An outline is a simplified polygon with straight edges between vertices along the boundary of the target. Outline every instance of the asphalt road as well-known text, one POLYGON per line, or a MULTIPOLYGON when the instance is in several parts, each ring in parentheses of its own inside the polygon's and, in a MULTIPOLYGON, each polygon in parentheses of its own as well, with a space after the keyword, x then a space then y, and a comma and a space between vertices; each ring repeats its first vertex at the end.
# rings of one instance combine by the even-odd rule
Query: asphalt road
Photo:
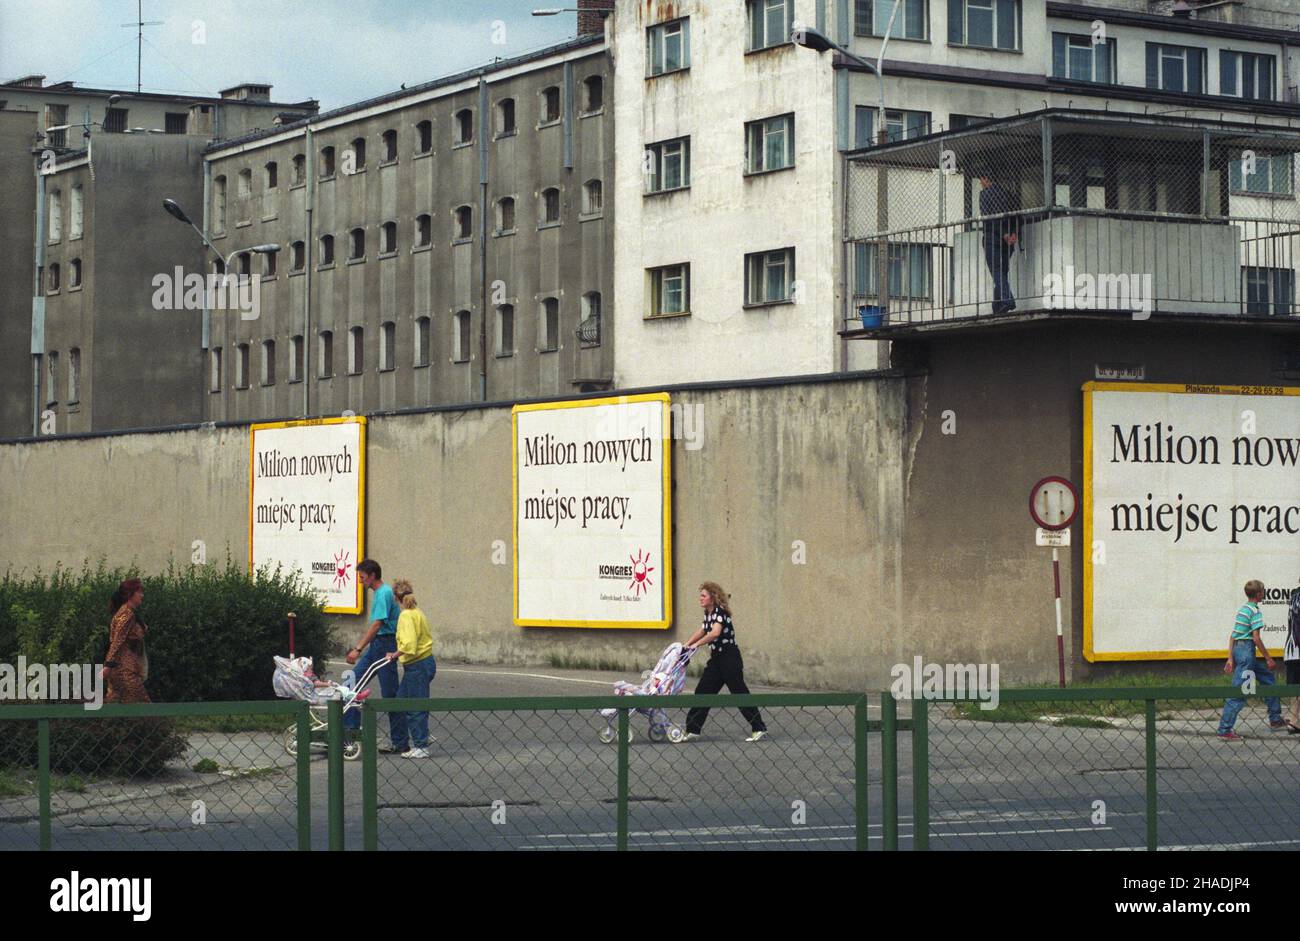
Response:
MULTIPOLYGON (((380 849, 566 850, 614 848, 616 837, 616 746, 598 740, 605 721, 591 712, 433 714, 431 758, 379 757, 378 820, 380 849)), ((680 745, 649 742, 644 718, 633 718, 630 777, 630 846, 634 849, 852 850, 854 838, 852 713, 848 708, 764 710, 772 734, 759 744, 742 741, 749 729, 736 710, 714 710, 702 740, 680 745)), ((1027 723, 972 722, 936 705, 931 709, 929 793, 930 847, 935 850, 1137 850, 1146 848, 1145 747, 1140 718, 1097 729, 1053 725, 1050 719, 1027 723)), ((293 760, 270 732, 232 735, 192 734, 185 767, 210 756, 226 773, 198 774, 182 769, 153 785, 96 784, 85 793, 58 792, 54 796, 53 846, 59 849, 293 849, 297 844, 293 760)), ((1252 736, 1236 746, 1215 739, 1213 704, 1160 716, 1158 826, 1162 847, 1289 849, 1300 846, 1300 808, 1295 800, 1300 737, 1268 733, 1257 705, 1243 713, 1239 728, 1252 736)), ((602 694, 620 675, 567 670, 448 666, 440 667, 432 694, 443 697, 602 694)), ((38 842, 33 800, 0 800, 0 850, 34 848, 38 842)), ((906 733, 900 737, 900 846, 910 849, 914 825, 912 761, 906 733)), ((882 847, 880 741, 873 735, 869 751, 869 846, 882 847)), ((361 847, 361 764, 348 762, 344 781, 348 848, 361 847)), ((326 770, 323 752, 312 761, 313 846, 326 847, 326 770)))

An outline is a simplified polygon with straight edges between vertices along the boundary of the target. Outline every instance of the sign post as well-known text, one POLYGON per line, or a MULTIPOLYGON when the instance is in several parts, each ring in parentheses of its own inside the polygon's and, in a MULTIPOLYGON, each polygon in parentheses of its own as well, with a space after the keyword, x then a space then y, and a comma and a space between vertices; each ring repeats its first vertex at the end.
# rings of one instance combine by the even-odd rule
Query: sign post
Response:
POLYGON ((1059 687, 1065 688, 1065 669, 1059 564, 1059 547, 1070 545, 1068 528, 1073 521, 1077 512, 1078 502, 1074 487, 1067 479, 1057 476, 1051 476, 1042 479, 1035 484, 1030 493, 1030 516, 1039 528, 1036 534, 1036 545, 1052 547, 1054 594, 1058 656, 1059 687))

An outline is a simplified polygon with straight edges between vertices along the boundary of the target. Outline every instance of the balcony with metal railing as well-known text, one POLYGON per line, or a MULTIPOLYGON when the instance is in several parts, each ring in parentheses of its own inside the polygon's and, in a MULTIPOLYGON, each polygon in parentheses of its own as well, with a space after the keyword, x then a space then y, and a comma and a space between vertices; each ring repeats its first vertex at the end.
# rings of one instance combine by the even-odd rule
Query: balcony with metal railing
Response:
POLYGON ((902 331, 1062 315, 1147 318, 1186 317, 1249 321, 1300 316, 1295 293, 1300 261, 1300 209, 1296 197, 1296 156, 1300 151, 1300 129, 1118 113, 1050 110, 860 150, 847 159, 845 205, 845 336, 879 338, 902 331))

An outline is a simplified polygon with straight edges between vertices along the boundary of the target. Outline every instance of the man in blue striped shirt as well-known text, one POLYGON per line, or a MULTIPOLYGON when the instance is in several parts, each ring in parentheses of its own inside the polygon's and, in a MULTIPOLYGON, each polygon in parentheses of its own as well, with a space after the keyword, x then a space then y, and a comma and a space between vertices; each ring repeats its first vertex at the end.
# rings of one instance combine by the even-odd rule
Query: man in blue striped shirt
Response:
MULTIPOLYGON (((1252 671, 1257 682, 1264 685, 1275 685, 1273 671, 1275 662, 1268 652, 1261 638, 1263 620, 1259 604, 1264 595, 1264 584, 1258 580, 1249 580, 1245 586, 1246 602, 1237 612, 1233 629, 1230 635, 1228 657, 1223 672, 1232 674, 1232 686, 1241 687, 1245 681, 1247 672, 1252 671)), ((1233 726, 1246 701, 1244 698, 1228 698, 1225 703, 1218 731, 1219 739, 1226 741, 1240 741, 1242 737, 1233 732, 1233 726)), ((1287 724, 1282 720, 1280 698, 1270 697, 1266 699, 1270 729, 1276 731, 1284 730, 1287 724)))

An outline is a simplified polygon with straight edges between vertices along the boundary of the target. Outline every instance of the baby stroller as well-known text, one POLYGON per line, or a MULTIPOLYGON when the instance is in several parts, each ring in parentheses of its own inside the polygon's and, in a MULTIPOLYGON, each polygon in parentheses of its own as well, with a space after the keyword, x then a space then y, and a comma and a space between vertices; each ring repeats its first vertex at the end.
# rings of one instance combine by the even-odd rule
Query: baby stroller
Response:
MULTIPOLYGON (((643 672, 641 685, 620 681, 614 685, 615 694, 621 696, 666 696, 679 694, 685 685, 687 666, 695 653, 694 649, 685 649, 681 643, 673 643, 666 648, 653 670, 643 672)), ((648 735, 651 741, 662 742, 665 738, 674 743, 681 741, 684 734, 682 728, 671 722, 664 709, 649 706, 634 709, 636 713, 649 719, 648 735)), ((609 744, 617 739, 616 725, 619 709, 609 708, 600 710, 600 714, 606 721, 606 728, 599 732, 600 741, 609 744)), ((631 727, 627 738, 632 739, 631 727)))
MULTIPOLYGON (((355 688, 316 677, 312 669, 312 659, 307 657, 289 658, 274 656, 276 666, 272 681, 274 691, 279 698, 304 700, 310 704, 311 744, 323 748, 327 747, 328 703, 332 700, 342 700, 344 714, 359 707, 371 693, 365 688, 374 674, 389 661, 382 659, 376 661, 361 678, 355 688)), ((298 754, 297 723, 282 732, 285 749, 292 757, 298 754)), ((357 740, 345 740, 343 754, 344 760, 356 760, 361 754, 361 742, 357 740)))

